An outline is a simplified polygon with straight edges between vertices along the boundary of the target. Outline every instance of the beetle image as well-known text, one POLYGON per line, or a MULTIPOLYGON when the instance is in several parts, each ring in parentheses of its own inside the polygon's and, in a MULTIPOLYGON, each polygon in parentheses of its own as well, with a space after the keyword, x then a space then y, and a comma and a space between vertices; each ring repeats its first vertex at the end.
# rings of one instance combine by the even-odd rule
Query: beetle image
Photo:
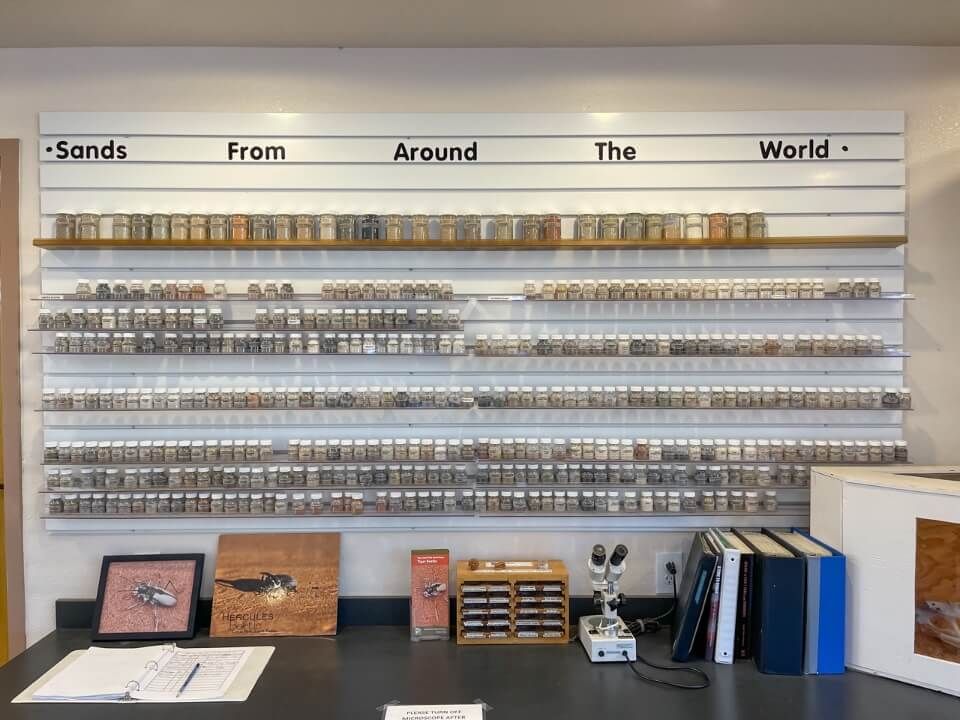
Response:
POLYGON ((268 596, 274 599, 280 598, 297 591, 298 585, 297 580, 289 574, 278 574, 262 571, 259 578, 216 579, 215 584, 231 588, 240 592, 268 596))
POLYGON ((129 592, 134 600, 134 604, 124 610, 128 612, 138 608, 151 608, 154 616, 154 633, 159 631, 161 618, 160 610, 164 608, 171 608, 176 606, 178 601, 176 594, 176 589, 173 585, 172 581, 168 580, 162 585, 142 580, 132 580, 130 589, 124 592, 129 592))
MULTIPOLYGON (((421 592, 423 597, 429 600, 437 600, 439 603, 442 594, 447 590, 447 584, 440 582, 433 582, 425 584, 421 592)), ((439 622, 439 609, 436 601, 428 604, 432 606, 436 622, 439 622)))
POLYGON ((446 584, 438 582, 426 584, 422 592, 424 598, 429 598, 437 597, 446 590, 446 584))
POLYGON ((169 581, 164 588, 157 587, 142 581, 138 581, 135 586, 132 592, 137 599, 139 603, 167 607, 174 607, 177 603, 177 597, 167 589, 170 585, 169 581))

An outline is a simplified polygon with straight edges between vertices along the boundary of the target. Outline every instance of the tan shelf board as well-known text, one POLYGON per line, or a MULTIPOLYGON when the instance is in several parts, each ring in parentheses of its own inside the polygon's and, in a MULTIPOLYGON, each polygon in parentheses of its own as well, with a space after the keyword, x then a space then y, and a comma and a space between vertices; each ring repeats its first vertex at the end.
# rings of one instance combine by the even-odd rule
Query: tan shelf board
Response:
POLYGON ((684 249, 720 248, 725 249, 826 248, 847 248, 854 247, 877 248, 896 247, 907 243, 907 237, 902 235, 870 235, 858 236, 774 237, 738 240, 686 239, 664 240, 646 240, 599 239, 593 240, 563 239, 547 241, 503 240, 488 239, 475 241, 409 240, 392 241, 304 239, 276 240, 162 240, 104 239, 90 240, 39 238, 34 240, 34 246, 50 249, 105 249, 114 248, 149 249, 275 250, 279 249, 364 251, 375 250, 549 250, 566 249, 589 250, 684 249))

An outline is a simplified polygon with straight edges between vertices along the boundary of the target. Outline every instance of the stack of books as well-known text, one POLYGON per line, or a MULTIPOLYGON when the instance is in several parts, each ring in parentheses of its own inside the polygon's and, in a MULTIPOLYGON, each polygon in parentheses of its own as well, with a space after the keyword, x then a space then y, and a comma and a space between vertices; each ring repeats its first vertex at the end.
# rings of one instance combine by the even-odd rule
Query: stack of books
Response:
POLYGON ((736 530, 712 529, 695 535, 687 560, 679 591, 674 627, 673 660, 681 661, 699 658, 727 664, 752 657, 761 672, 787 675, 843 673, 844 669, 845 617, 845 559, 840 553, 799 530, 736 530))

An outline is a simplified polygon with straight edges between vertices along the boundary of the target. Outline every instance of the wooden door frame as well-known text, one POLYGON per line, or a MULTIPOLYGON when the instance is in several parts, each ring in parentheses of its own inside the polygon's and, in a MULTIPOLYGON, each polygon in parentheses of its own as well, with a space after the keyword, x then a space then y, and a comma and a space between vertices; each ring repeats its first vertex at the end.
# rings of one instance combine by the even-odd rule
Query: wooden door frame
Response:
POLYGON ((8 656, 12 658, 25 649, 25 605, 23 557, 20 371, 20 271, 19 246, 20 141, 16 139, 0 139, 0 288, 2 295, 0 302, 0 387, 3 399, 0 420, 2 433, 4 498, 4 544, 6 577, 0 579, 6 583, 7 604, 8 656))

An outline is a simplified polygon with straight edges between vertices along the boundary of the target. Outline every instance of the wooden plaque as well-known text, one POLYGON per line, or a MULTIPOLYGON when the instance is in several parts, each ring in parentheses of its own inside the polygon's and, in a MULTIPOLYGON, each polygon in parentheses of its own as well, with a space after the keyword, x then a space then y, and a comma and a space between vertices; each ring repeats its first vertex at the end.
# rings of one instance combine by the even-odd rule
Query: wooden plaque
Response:
POLYGON ((279 534, 244 534, 220 536, 215 579, 210 635, 214 637, 335 635, 337 627, 340 533, 283 533, 279 534))

